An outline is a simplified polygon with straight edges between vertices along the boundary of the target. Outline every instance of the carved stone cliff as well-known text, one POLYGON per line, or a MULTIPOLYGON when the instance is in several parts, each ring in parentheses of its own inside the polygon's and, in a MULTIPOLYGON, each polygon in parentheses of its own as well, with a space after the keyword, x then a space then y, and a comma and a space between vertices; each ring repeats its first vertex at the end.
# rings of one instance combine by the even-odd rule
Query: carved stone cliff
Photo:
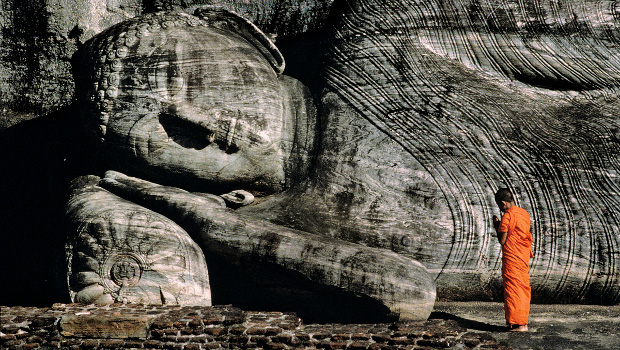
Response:
MULTIPOLYGON (((403 259, 431 274, 441 299, 494 300, 501 298, 500 249, 492 234, 491 218, 496 212, 492 193, 499 187, 509 187, 533 217, 534 255, 530 271, 534 302, 575 302, 617 304, 620 300, 620 217, 615 209, 620 205, 620 50, 620 7, 616 1, 413 1, 345 0, 303 3, 222 1, 218 3, 245 15, 276 41, 288 65, 284 73, 301 81, 269 75, 260 87, 271 97, 262 108, 270 117, 254 126, 256 112, 239 99, 222 102, 235 107, 235 115, 217 114, 216 123, 201 122, 208 101, 221 95, 204 93, 213 85, 197 78, 201 94, 186 94, 182 100, 197 102, 200 109, 170 100, 154 109, 138 103, 138 88, 119 101, 111 124, 101 104, 68 107, 73 98, 68 56, 95 32, 134 15, 159 9, 180 9, 175 2, 117 3, 100 12, 84 7, 47 7, 49 16, 24 16, 25 10, 45 10, 44 5, 12 5, 4 22, 15 25, 4 33, 6 84, 2 84, 6 125, 61 108, 62 122, 23 123, 8 129, 2 145, 10 168, 3 183, 7 196, 6 220, 13 246, 27 248, 32 240, 39 251, 45 251, 41 236, 46 224, 55 225, 58 201, 36 201, 66 185, 71 177, 88 174, 102 175, 111 167, 137 177, 175 187, 225 192, 238 183, 258 195, 256 203, 220 215, 256 233, 262 229, 299 234, 315 245, 326 239, 403 259), (240 161, 230 174, 191 168, 197 150, 209 145, 219 145, 222 163, 253 152, 262 155, 256 168, 240 161), (97 116, 89 129, 105 143, 106 163, 90 164, 92 148, 82 148, 71 127, 85 111, 97 116), (292 129, 273 127, 281 119, 306 122, 311 102, 317 102, 317 115, 304 147, 294 148, 301 140, 281 136, 292 129), (157 157, 168 141, 192 150, 191 157, 157 157), (234 138, 233 121, 251 136, 249 146, 234 138), (131 125, 127 107, 154 115, 131 125), (216 130, 201 148, 195 144, 225 121, 228 129, 216 130), (23 200, 18 184, 37 184, 23 200), (265 144, 276 153, 256 152, 256 146, 265 144), (201 133, 182 131, 189 125, 200 125, 201 133), (7 149, 18 146, 24 158, 16 157, 7 149), (23 214, 30 198, 36 209, 23 214), (24 223, 39 214, 46 220, 24 223), (30 27, 36 39, 27 44, 30 27), (26 159, 37 164, 23 167, 26 159), (282 96, 272 91, 290 91, 282 96)), ((170 47, 162 61, 136 62, 157 92, 184 91, 173 83, 210 71, 184 55, 192 50, 170 47), (168 63, 186 61, 182 77, 168 63)), ((229 234, 224 225, 210 232, 213 213, 189 206, 195 195, 183 192, 173 200, 165 199, 164 210, 204 247, 229 234), (178 207, 191 208, 175 217, 178 207)), ((111 77, 119 47, 116 42, 104 42, 89 52, 104 55, 100 72, 83 76, 96 82, 77 91, 87 100, 103 103, 118 96, 111 77)), ((120 196, 134 196, 133 203, 150 208, 161 206, 158 186, 109 172, 100 186, 120 196)), ((233 246, 233 252, 249 249, 251 253, 310 276, 312 268, 263 250, 266 235, 254 245, 233 246)), ((324 274, 317 281, 333 286, 343 282, 324 274)), ((287 239, 272 237, 270 248, 283 246, 287 239)), ((26 258, 16 257, 7 260, 15 270, 26 258)), ((198 3, 186 4, 191 13, 198 3)), ((133 86, 138 80, 116 86, 133 86)), ((34 281, 20 288, 43 283, 34 281)), ((128 73, 122 79, 138 78, 128 73)))

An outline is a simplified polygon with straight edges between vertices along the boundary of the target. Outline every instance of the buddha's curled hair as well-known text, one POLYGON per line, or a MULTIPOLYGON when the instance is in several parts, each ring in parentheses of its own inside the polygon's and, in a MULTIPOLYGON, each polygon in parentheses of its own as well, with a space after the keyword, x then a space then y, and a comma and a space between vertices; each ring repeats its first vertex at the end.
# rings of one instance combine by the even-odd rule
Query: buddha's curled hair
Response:
MULTIPOLYGON (((196 11, 196 16, 181 12, 157 12, 138 17, 116 24, 87 41, 72 58, 73 73, 76 87, 76 98, 83 108, 82 112, 89 117, 82 118, 87 130, 96 132, 102 142, 105 136, 110 113, 116 110, 122 110, 126 107, 118 101, 123 89, 131 89, 134 96, 146 95, 149 89, 165 93, 161 98, 165 100, 182 81, 182 77, 175 75, 175 70, 168 68, 166 87, 157 86, 157 82, 149 81, 148 75, 154 71, 170 64, 164 60, 156 61, 150 57, 166 43, 170 34, 180 29, 186 31, 201 30, 217 30, 234 33, 247 41, 259 51, 271 65, 276 74, 281 74, 284 69, 284 60, 280 52, 266 35, 250 22, 235 13, 221 9, 202 8, 196 11), (132 65, 128 66, 130 60, 132 65)), ((146 109, 152 110, 158 107, 145 106, 146 109)), ((153 103, 158 104, 158 98, 153 103)))

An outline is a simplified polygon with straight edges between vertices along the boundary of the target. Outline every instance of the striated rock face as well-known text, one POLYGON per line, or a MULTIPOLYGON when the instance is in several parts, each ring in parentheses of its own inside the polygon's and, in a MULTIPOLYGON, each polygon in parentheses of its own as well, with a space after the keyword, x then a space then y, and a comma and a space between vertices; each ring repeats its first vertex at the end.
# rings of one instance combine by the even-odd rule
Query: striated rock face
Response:
POLYGON ((76 0, 20 1, 3 0, 3 7, 0 23, 1 28, 0 41, 3 49, 0 56, 0 96, 2 96, 1 127, 7 127, 17 123, 23 119, 29 119, 50 113, 70 104, 73 98, 74 88, 71 70, 70 58, 82 42, 115 23, 136 16, 142 12, 138 1, 130 0, 102 2, 98 1, 76 0))
MULTIPOLYGON (((618 48, 618 4, 614 1, 474 1, 456 2, 434 1, 405 1, 389 2, 364 0, 336 2, 332 16, 332 26, 325 43, 323 110, 327 110, 323 141, 313 182, 292 204, 284 204, 284 211, 298 212, 310 194, 313 215, 304 215, 297 226, 328 231, 333 236, 388 248, 421 261, 437 278, 439 296, 459 299, 496 298, 501 254, 489 221, 495 210, 492 194, 499 187, 509 187, 533 217, 534 257, 531 266, 533 298, 537 301, 616 303, 620 300, 619 215, 614 209, 620 202, 620 101, 617 94, 620 81, 620 52, 618 48)), ((278 220, 291 220, 285 213, 278 220)))
POLYGON ((153 0, 148 6, 148 10, 180 10, 190 13, 199 8, 209 7, 225 9, 237 13, 253 23, 265 32, 278 37, 285 37, 315 30, 322 27, 334 0, 257 0, 253 1, 239 0, 192 0, 188 1, 170 0, 153 0))
MULTIPOLYGON (((87 118, 95 115, 104 153, 128 163, 128 170, 151 179, 162 179, 181 187, 185 178, 202 178, 212 191, 224 191, 233 184, 253 190, 289 190, 237 211, 303 231, 346 241, 387 249, 422 262, 436 278, 441 297, 471 299, 497 297, 500 256, 489 222, 494 210, 492 194, 500 186, 510 187, 534 219, 535 254, 531 273, 535 299, 616 302, 618 295, 616 215, 610 212, 598 215, 600 209, 617 202, 618 143, 612 136, 618 129, 616 87, 618 58, 610 49, 613 37, 594 31, 596 38, 611 44, 589 47, 587 53, 608 50, 600 55, 584 54, 580 41, 570 40, 557 28, 559 20, 549 20, 547 32, 521 23, 527 19, 512 14, 515 23, 501 30, 489 20, 483 24, 471 20, 473 13, 484 13, 486 6, 472 6, 465 9, 433 7, 436 12, 399 11, 399 6, 416 10, 417 3, 381 4, 362 1, 336 7, 324 46, 321 138, 315 167, 307 181, 286 185, 284 173, 290 150, 300 137, 287 137, 286 125, 308 124, 283 113, 280 91, 284 91, 270 71, 281 72, 284 64, 277 49, 245 23, 227 19, 228 27, 218 24, 227 14, 206 12, 194 25, 190 16, 158 14, 116 26, 89 43, 77 60, 95 71, 78 70, 77 77, 85 78, 83 100, 95 102, 87 110, 87 118), (230 41, 240 33, 262 53, 237 62, 223 61, 218 36, 224 28, 230 41), (237 65, 267 73, 234 73, 237 65), (579 110, 594 101, 597 107, 584 116, 579 110), (228 157, 242 157, 262 166, 256 167, 228 157), (185 41, 210 49, 193 50, 185 41), (212 140, 198 147, 200 139, 212 140), (189 125, 199 127, 194 135, 189 125)), ((186 222, 188 214, 207 242, 216 241, 237 252, 256 251, 251 243, 238 246, 225 228, 216 229, 219 215, 191 207, 175 221, 186 222)), ((274 243, 279 254, 258 253, 259 257, 312 276, 314 258, 285 253, 292 250, 274 243)), ((377 297, 388 305, 397 305, 401 300, 388 301, 368 285, 351 289, 377 297)), ((321 240, 299 236, 294 246, 318 244, 321 240)), ((233 216, 223 220, 236 227, 236 235, 247 230, 233 216)), ((340 278, 313 278, 323 284, 342 286, 340 278)), ((337 263, 326 270, 339 270, 345 259, 333 254, 337 263)), ((300 153, 312 153, 312 148, 301 144, 300 153)), ((234 45, 248 52, 243 40, 234 45)), ((320 261, 331 254, 318 253, 320 261)))

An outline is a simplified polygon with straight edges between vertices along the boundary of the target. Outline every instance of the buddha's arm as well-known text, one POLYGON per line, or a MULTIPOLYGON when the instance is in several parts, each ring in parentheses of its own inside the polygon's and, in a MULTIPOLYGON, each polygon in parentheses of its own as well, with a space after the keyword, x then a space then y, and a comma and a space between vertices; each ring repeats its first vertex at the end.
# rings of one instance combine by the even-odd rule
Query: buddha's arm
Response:
POLYGON ((198 239, 205 252, 216 249, 219 254, 225 252, 279 265, 287 269, 299 272, 315 282, 340 288, 348 291, 367 295, 380 301, 393 312, 399 313, 402 319, 426 319, 432 310, 435 298, 435 287, 433 279, 423 266, 416 261, 387 250, 373 248, 308 233, 277 225, 270 222, 234 212, 230 209, 206 204, 202 197, 177 188, 162 186, 115 172, 108 172, 102 182, 102 186, 141 205, 151 208, 172 219, 198 239))

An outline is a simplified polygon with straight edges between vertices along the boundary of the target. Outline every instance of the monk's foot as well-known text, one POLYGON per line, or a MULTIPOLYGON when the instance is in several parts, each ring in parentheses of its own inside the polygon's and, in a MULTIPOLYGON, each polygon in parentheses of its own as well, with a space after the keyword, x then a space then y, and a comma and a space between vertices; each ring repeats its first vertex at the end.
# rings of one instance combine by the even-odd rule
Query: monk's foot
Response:
POLYGON ((515 324, 513 325, 509 325, 509 327, 508 331, 513 332, 526 332, 528 331, 528 327, 527 324, 523 325, 519 325, 515 324))

